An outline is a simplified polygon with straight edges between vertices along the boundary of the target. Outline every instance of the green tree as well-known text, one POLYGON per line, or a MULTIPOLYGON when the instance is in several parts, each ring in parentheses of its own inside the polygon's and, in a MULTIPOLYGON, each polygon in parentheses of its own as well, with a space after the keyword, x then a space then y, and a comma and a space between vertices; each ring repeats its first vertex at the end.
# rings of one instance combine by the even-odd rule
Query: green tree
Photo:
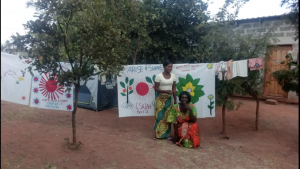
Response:
MULTIPOLYGON (((290 60, 289 61, 287 64, 289 68, 289 70, 282 70, 276 71, 271 74, 275 79, 281 87, 285 92, 293 91, 299 94, 299 87, 298 89, 299 83, 299 62, 293 60, 293 58, 290 53, 285 57, 290 60), (291 66, 296 66, 295 68, 291 69, 291 66)), ((284 64, 283 62, 282 64, 284 64)))
POLYGON ((256 70, 249 72, 248 77, 245 78, 241 84, 241 86, 244 90, 244 91, 255 99, 256 103, 256 111, 255 109, 256 114, 255 129, 258 130, 259 120, 259 100, 262 94, 262 90, 263 79, 262 72, 259 70, 256 70))
POLYGON ((109 8, 114 14, 112 18, 116 24, 118 24, 121 30, 121 34, 126 40, 126 48, 124 48, 125 52, 128 57, 127 64, 136 64, 138 57, 139 53, 146 43, 150 43, 149 34, 146 28, 146 21, 144 7, 143 9, 144 4, 139 0, 107 0, 109 8))
POLYGON ((73 0, 41 0, 28 2, 28 6, 35 7, 37 20, 27 22, 24 26, 28 31, 27 35, 22 36, 18 34, 13 37, 15 45, 20 49, 27 52, 30 59, 34 60, 28 68, 32 75, 32 69, 34 66, 39 73, 50 72, 52 76, 58 75, 58 84, 67 86, 70 91, 69 84, 73 84, 75 88, 75 99, 74 108, 72 114, 72 128, 73 140, 72 145, 78 146, 76 134, 76 122, 75 117, 77 109, 78 93, 81 80, 85 81, 89 80, 91 76, 102 72, 113 73, 117 73, 122 69, 122 65, 127 60, 122 57, 124 56, 123 49, 124 40, 120 35, 120 29, 115 25, 111 19, 112 13, 108 9, 105 0, 93 0, 89 1, 73 0), (67 71, 63 71, 59 62, 64 61, 71 63, 71 70, 67 71), (94 65, 99 66, 100 72, 94 73, 94 65))
MULTIPOLYGON (((227 0, 221 9, 208 25, 210 31, 204 38, 205 43, 201 44, 201 46, 203 53, 202 59, 206 62, 212 62, 227 61, 232 59, 236 61, 240 60, 266 56, 270 52, 267 47, 275 43, 276 39, 272 38, 272 31, 265 34, 260 32, 253 34, 241 35, 236 28, 235 22, 240 9, 248 0, 227 0), (234 10, 231 14, 228 9, 233 7, 234 10)), ((229 99, 232 96, 236 94, 243 94, 241 95, 249 94, 257 100, 257 112, 256 110, 257 120, 256 124, 258 125, 258 116, 259 100, 258 100, 260 93, 262 81, 258 71, 250 71, 248 77, 236 77, 230 80, 220 80, 216 78, 216 106, 222 106, 222 117, 223 125, 222 132, 227 139, 226 126, 225 110, 231 111, 235 109, 236 106, 238 109, 242 102, 235 104, 234 101, 229 99)), ((223 79, 224 79, 224 72, 223 74, 223 79)))
POLYGON ((207 30, 205 26, 208 18, 207 13, 207 4, 201 0, 143 0, 143 10, 145 14, 147 32, 150 40, 146 41, 143 49, 141 49, 139 63, 162 63, 163 60, 168 59, 172 61, 178 61, 187 62, 198 59, 201 52, 198 47, 202 42, 202 36, 206 35, 207 30))

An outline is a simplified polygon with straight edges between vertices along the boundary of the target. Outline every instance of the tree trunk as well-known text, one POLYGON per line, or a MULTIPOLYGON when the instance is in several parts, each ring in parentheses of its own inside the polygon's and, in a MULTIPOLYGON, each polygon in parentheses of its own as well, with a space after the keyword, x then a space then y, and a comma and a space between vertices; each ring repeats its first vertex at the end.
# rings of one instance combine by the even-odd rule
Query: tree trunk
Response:
POLYGON ((136 63, 136 59, 134 57, 133 59, 133 65, 137 64, 136 63))
POLYGON ((134 53, 133 58, 132 56, 133 61, 133 65, 137 64, 136 63, 137 55, 139 50, 140 40, 140 34, 138 34, 138 38, 136 51, 134 53))
POLYGON ((256 130, 258 130, 259 118, 259 100, 260 99, 256 98, 256 130))
POLYGON ((73 139, 73 143, 71 144, 76 145, 77 143, 76 128, 76 121, 75 117, 77 109, 78 101, 79 88, 80 84, 79 83, 81 82, 77 81, 79 82, 75 85, 75 100, 74 107, 72 113, 72 127, 73 139))
POLYGON ((225 107, 226 109, 225 105, 222 105, 222 120, 223 124, 222 129, 222 134, 226 135, 226 125, 225 112, 225 107))
MULTIPOLYGON (((226 132, 226 124, 225 111, 226 107, 223 103, 222 108, 222 117, 223 125, 222 134, 225 136, 223 137, 228 139, 226 132)), ((222 72, 222 79, 224 82, 225 73, 226 72, 222 72)), ((227 104, 228 95, 225 95, 225 100, 227 104)))

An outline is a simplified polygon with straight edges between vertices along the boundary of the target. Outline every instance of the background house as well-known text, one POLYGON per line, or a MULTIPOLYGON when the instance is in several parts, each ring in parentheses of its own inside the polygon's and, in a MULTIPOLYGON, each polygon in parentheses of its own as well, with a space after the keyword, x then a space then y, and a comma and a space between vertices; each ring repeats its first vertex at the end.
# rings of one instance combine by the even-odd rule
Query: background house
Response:
POLYGON ((258 33, 266 34, 269 30, 273 29, 275 37, 277 37, 279 41, 277 42, 275 47, 271 48, 275 50, 273 50, 270 60, 265 62, 265 67, 263 75, 264 76, 263 93, 263 98, 270 98, 278 100, 295 100, 297 103, 298 97, 295 92, 291 92, 287 93, 283 91, 274 78, 270 77, 270 74, 275 71, 283 69, 291 69, 286 65, 279 63, 283 61, 287 62, 286 61, 286 56, 288 52, 292 54, 293 60, 297 60, 297 56, 299 51, 299 41, 294 41, 295 33, 295 28, 291 25, 290 21, 283 18, 283 14, 278 16, 272 16, 237 20, 235 24, 236 26, 235 31, 237 31, 244 35, 249 34, 260 34, 258 33))

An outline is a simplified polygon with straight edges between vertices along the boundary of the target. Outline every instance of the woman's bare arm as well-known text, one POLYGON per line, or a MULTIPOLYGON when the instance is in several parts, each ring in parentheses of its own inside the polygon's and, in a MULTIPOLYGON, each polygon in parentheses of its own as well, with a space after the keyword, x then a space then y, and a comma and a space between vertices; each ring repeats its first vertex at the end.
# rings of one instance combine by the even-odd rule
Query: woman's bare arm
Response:
POLYGON ((174 104, 177 104, 176 93, 176 83, 174 80, 172 87, 173 96, 174 100, 174 104))
POLYGON ((197 118, 194 114, 191 107, 190 107, 188 104, 189 108, 188 110, 190 111, 189 118, 190 116, 190 122, 192 123, 196 123, 197 122, 197 118))

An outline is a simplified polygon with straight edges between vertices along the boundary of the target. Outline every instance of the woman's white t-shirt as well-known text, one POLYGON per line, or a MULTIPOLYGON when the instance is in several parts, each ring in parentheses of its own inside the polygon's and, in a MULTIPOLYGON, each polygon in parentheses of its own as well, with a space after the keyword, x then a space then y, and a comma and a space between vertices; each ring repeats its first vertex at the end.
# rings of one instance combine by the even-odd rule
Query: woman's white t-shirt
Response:
POLYGON ((159 82, 160 83, 159 88, 159 89, 164 90, 172 90, 172 86, 174 81, 176 81, 176 79, 175 74, 171 73, 171 77, 169 79, 165 79, 162 73, 160 73, 156 76, 155 81, 155 82, 159 82))

